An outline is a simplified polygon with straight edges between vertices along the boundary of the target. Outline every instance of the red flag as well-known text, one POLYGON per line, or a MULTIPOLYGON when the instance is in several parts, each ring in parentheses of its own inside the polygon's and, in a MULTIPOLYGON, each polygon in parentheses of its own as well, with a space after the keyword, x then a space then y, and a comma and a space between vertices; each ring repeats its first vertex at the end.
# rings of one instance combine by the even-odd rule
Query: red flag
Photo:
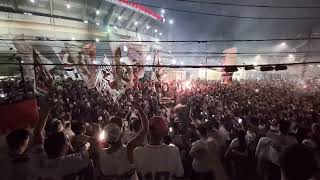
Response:
POLYGON ((48 91, 53 79, 49 71, 45 66, 46 65, 41 65, 41 60, 39 56, 33 48, 34 67, 35 79, 35 84, 36 90, 37 92, 46 94, 48 91))
POLYGON ((0 112, 1 116, 0 127, 0 134, 5 133, 11 131, 15 129, 22 128, 33 127, 37 122, 39 118, 38 113, 37 107, 37 103, 36 99, 32 99, 30 100, 26 100, 16 103, 4 105, 0 105, 0 112))

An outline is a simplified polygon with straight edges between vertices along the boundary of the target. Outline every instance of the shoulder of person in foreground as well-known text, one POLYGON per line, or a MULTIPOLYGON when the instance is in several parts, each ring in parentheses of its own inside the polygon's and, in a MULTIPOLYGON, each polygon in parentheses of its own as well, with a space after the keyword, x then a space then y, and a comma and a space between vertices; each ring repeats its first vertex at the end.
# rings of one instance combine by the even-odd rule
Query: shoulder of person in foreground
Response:
POLYGON ((39 170, 39 174, 43 177, 61 177, 79 173, 88 167, 90 162, 89 156, 80 154, 71 154, 60 158, 49 160, 42 166, 41 166, 39 170))

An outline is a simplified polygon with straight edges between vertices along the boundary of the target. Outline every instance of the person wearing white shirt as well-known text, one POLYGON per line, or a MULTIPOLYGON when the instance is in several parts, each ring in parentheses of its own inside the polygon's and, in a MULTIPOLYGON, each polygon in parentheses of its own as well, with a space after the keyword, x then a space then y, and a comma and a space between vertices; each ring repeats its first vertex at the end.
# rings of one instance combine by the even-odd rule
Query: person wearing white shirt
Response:
POLYGON ((149 120, 150 124, 150 143, 143 147, 139 147, 134 150, 133 158, 137 171, 139 175, 139 179, 142 180, 148 179, 155 180, 159 179, 170 180, 177 177, 179 178, 183 177, 184 172, 178 148, 170 145, 166 145, 162 143, 164 136, 168 134, 168 125, 165 119, 156 115, 149 120))

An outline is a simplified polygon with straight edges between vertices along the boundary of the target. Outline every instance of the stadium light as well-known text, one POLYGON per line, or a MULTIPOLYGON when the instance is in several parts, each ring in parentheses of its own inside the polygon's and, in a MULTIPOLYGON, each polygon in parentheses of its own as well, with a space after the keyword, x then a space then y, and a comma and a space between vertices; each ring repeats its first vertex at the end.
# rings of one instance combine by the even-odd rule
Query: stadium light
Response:
POLYGON ((84 23, 88 23, 88 20, 84 20, 84 23))
POLYGON ((66 4, 66 6, 69 10, 71 7, 71 6, 68 2, 68 4, 66 4))
POLYGON ((34 3, 36 1, 34 0, 30 0, 31 3, 34 3))
POLYGON ((100 42, 100 39, 96 38, 96 42, 100 42))
POLYGON ((165 12, 165 10, 163 9, 161 9, 161 13, 164 14, 165 12))
POLYGON ((162 36, 162 33, 160 31, 159 36, 162 36))
POLYGON ((98 10, 96 10, 96 15, 99 15, 100 13, 100 11, 98 10))
POLYGON ((170 19, 169 21, 169 25, 170 23, 171 25, 174 24, 174 20, 172 19, 170 19))
POLYGON ((147 24, 146 29, 149 29, 151 27, 148 25, 147 24))
POLYGON ((137 26, 138 24, 137 20, 134 24, 135 25, 137 26))
POLYGON ((101 24, 97 22, 96 25, 99 26, 101 24))
POLYGON ((158 31, 159 30, 155 29, 154 32, 157 33, 158 31))

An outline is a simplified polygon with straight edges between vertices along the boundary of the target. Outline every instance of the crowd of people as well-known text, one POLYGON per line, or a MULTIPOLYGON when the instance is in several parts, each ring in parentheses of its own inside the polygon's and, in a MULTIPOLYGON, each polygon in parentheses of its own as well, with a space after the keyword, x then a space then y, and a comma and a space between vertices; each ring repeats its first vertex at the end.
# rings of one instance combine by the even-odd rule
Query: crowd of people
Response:
POLYGON ((94 89, 89 89, 80 81, 67 80, 56 84, 45 97, 38 97, 40 118, 33 130, 25 129, 12 130, 6 137, 8 149, 7 155, 0 160, 1 180, 35 179, 56 180, 65 179, 130 180, 167 180, 171 179, 202 180, 210 179, 223 180, 229 179, 240 180, 260 179, 271 180, 304 180, 320 178, 320 84, 314 81, 303 84, 282 81, 244 81, 225 84, 214 82, 172 82, 171 84, 150 82, 141 83, 139 87, 127 89, 122 95, 116 97, 108 91, 99 92, 94 89))

